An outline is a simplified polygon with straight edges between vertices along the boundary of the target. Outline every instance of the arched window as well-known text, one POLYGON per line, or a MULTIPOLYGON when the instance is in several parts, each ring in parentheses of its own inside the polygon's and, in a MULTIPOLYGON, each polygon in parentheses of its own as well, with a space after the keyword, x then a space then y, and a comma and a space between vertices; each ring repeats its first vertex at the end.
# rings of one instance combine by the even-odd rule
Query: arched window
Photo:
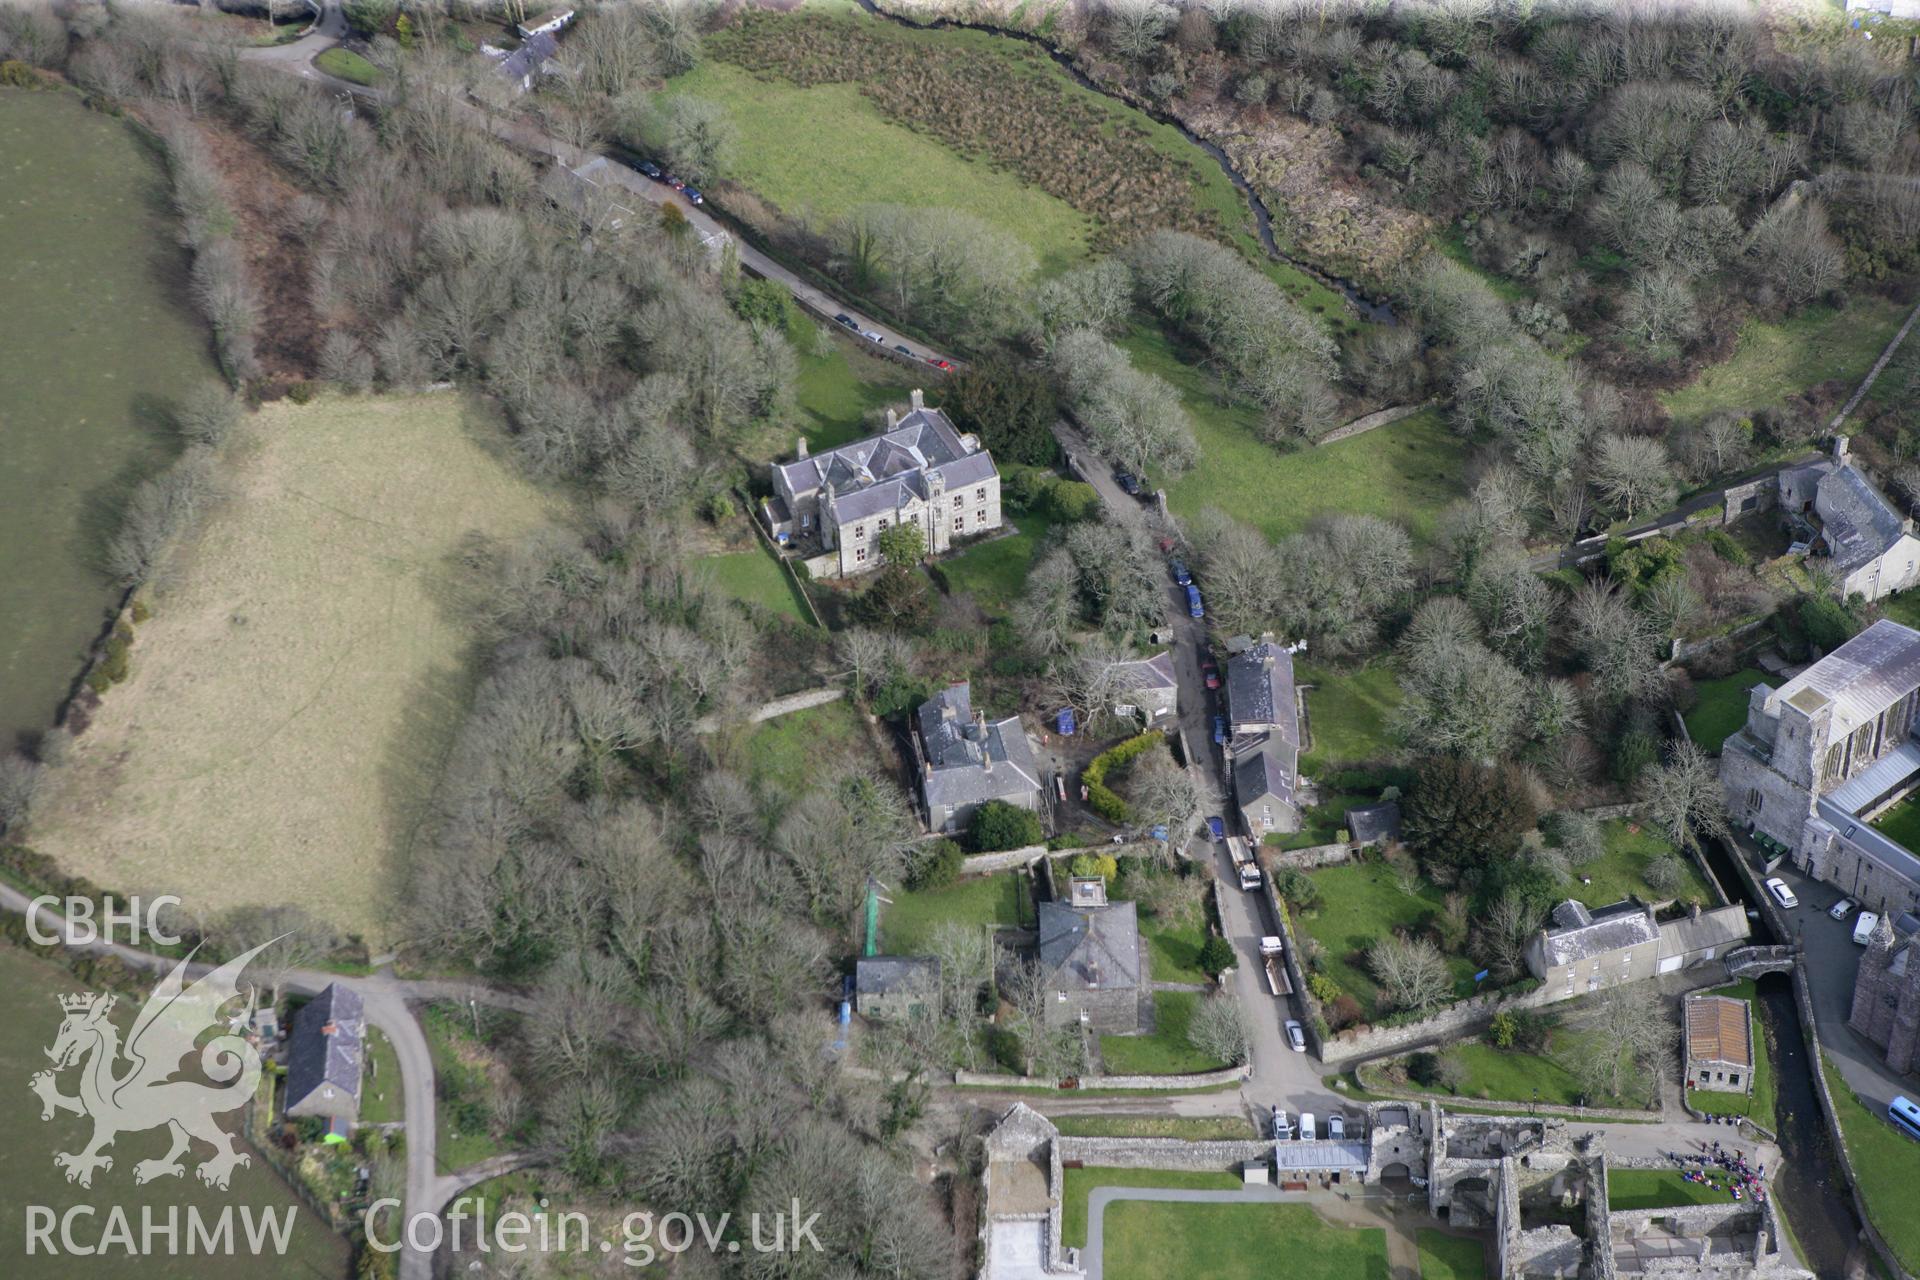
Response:
POLYGON ((1839 778, 1841 772, 1844 752, 1844 746, 1837 744, 1830 748, 1827 754, 1824 772, 1826 778, 1830 780, 1839 778))

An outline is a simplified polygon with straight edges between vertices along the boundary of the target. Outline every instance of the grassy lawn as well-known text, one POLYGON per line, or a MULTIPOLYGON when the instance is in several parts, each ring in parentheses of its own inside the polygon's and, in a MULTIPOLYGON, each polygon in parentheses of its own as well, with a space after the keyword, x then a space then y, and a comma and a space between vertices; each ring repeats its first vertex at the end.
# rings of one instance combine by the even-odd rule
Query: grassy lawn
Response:
POLYGON ((1238 402, 1222 402, 1215 381, 1203 370, 1184 363, 1160 331, 1137 324, 1121 342, 1136 367, 1165 378, 1180 392, 1193 419, 1200 459, 1194 469, 1166 487, 1173 513, 1187 518, 1212 505, 1254 525, 1274 539, 1302 530, 1318 516, 1344 513, 1376 515, 1406 524, 1419 541, 1432 538, 1441 509, 1465 495, 1464 466, 1469 449, 1434 410, 1425 411, 1385 427, 1328 446, 1283 452, 1257 437, 1258 410, 1238 402))
POLYGON ((1502 1051, 1480 1041, 1463 1041, 1449 1047, 1465 1069, 1466 1075, 1455 1095, 1463 1098, 1531 1103, 1537 1088, 1539 1101, 1563 1106, 1644 1107, 1646 1099, 1645 1079, 1637 1070, 1630 1075, 1625 1098, 1584 1093, 1571 1067, 1579 1059, 1604 1050, 1592 1033, 1564 1027, 1555 1030, 1549 1053, 1543 1055, 1516 1051, 1502 1051))
POLYGON ((1303 849, 1336 842, 1345 839, 1347 834, 1346 815, 1351 808, 1363 807, 1379 797, 1350 794, 1326 795, 1321 804, 1309 807, 1303 815, 1303 824, 1300 831, 1288 834, 1270 833, 1263 839, 1262 844, 1284 850, 1303 849))
POLYGON ((1166 1137, 1194 1141, 1229 1140, 1252 1140, 1260 1137, 1253 1123, 1243 1116, 1115 1115, 1076 1114, 1054 1117, 1053 1122, 1063 1135, 1090 1137, 1166 1137))
POLYGON ((1748 693, 1756 684, 1772 682, 1757 668, 1746 668, 1728 676, 1695 682, 1694 687, 1700 701, 1684 718, 1689 736, 1703 751, 1717 755, 1725 739, 1743 727, 1748 716, 1748 693))
MULTIPOLYGON (((813 452, 828 450, 860 438, 869 432, 864 419, 869 412, 892 405, 905 406, 911 388, 926 387, 937 403, 936 374, 922 376, 890 360, 874 356, 842 337, 831 336, 818 342, 816 351, 800 358, 796 390, 799 429, 813 452)), ((794 439, 783 436, 775 442, 775 457, 790 461, 794 455, 794 439)))
POLYGON ((785 213, 824 228, 862 204, 879 203, 948 207, 970 214, 1023 240, 1044 267, 1061 269, 1085 257, 1094 221, 1065 202, 982 160, 970 160, 935 139, 887 119, 856 83, 801 86, 781 79, 761 80, 742 68, 708 58, 668 84, 667 94, 683 93, 725 104, 740 136, 728 176, 778 206, 785 213))
POLYGON ((421 1012, 420 1020, 434 1063, 437 1088, 436 1120, 437 1132, 436 1162, 440 1173, 451 1173, 501 1153, 503 1148, 490 1133, 489 1069, 493 1055, 472 1036, 471 1023, 464 1020, 464 1011, 450 1006, 434 1005, 421 1012))
POLYGON ((1477 1239, 1454 1236, 1438 1230, 1420 1229, 1416 1236, 1420 1265, 1420 1280, 1484 1280, 1488 1273, 1484 1245, 1477 1239))
POLYGON ((1308 663, 1296 665, 1296 682, 1312 686, 1305 695, 1311 749, 1302 757, 1301 770, 1310 776, 1331 769, 1395 758, 1400 750, 1389 729, 1389 720, 1405 697, 1392 668, 1384 662, 1374 662, 1347 672, 1308 663))
POLYGON ((1656 892, 1644 879, 1645 866, 1655 857, 1674 850, 1669 840, 1653 825, 1612 819, 1604 824, 1607 852, 1604 857, 1579 869, 1578 874, 1591 880, 1591 884, 1574 883, 1568 892, 1591 908, 1614 904, 1633 894, 1646 901, 1699 899, 1703 904, 1712 903, 1711 890, 1693 862, 1682 856, 1683 881, 1671 894, 1656 892))
POLYGON ((1164 923, 1152 914, 1142 911, 1139 918, 1139 928, 1149 951, 1151 977, 1153 981, 1195 983, 1207 981, 1207 975, 1198 966, 1199 953, 1207 937, 1203 916, 1194 923, 1187 925, 1164 923))
MULTIPOLYGON (((1443 892, 1422 881, 1419 892, 1411 897, 1401 892, 1390 869, 1373 862, 1324 868, 1310 873, 1321 892, 1319 908, 1310 915, 1295 914, 1295 924, 1324 948, 1323 971, 1359 1002, 1370 1021, 1387 1011, 1380 1007, 1378 988, 1365 966, 1364 953, 1374 942, 1391 935, 1396 928, 1418 929, 1428 915, 1443 909, 1443 892)), ((1475 964, 1462 956, 1448 956, 1457 995, 1472 995, 1475 964)))
POLYGON ((314 59, 314 65, 321 71, 338 78, 363 86, 372 86, 378 77, 377 69, 362 55, 341 47, 326 49, 314 59))
POLYGON ((1130 1036, 1100 1036, 1101 1053, 1107 1075, 1175 1075, 1217 1070, 1229 1064, 1212 1059, 1194 1048, 1188 1041, 1188 1028, 1199 1001, 1205 997, 1197 993, 1160 991, 1153 994, 1157 1029, 1150 1035, 1130 1036))
POLYGON ((1088 1167, 1063 1170, 1061 1241, 1066 1246, 1084 1248, 1087 1239, 1088 1196, 1095 1188, 1112 1186, 1213 1190, 1231 1190, 1242 1186, 1239 1172, 1179 1171, 1088 1167))
POLYGON ((155 410, 215 373, 207 331, 188 303, 186 271, 160 156, 127 122, 88 108, 78 93, 0 88, 0 171, 6 179, 0 214, 0 443, 0 744, 11 750, 17 734, 47 728, 121 592, 101 569, 101 554, 131 485, 167 463, 176 445, 155 410))
POLYGON ((796 796, 820 781, 830 768, 846 757, 866 751, 867 742, 859 711, 846 698, 772 719, 751 727, 743 745, 749 776, 796 796))
POLYGON ((1329 1224, 1304 1204, 1194 1204, 1123 1202, 1110 1205, 1105 1213, 1105 1275, 1111 1280, 1158 1280, 1166 1276, 1252 1277, 1272 1274, 1280 1262, 1290 1280, 1385 1280, 1390 1274, 1384 1229, 1354 1228, 1329 1224))
POLYGON ((1920 1271, 1920 1215, 1914 1212, 1914 1188, 1920 1184, 1920 1144, 1892 1127, 1879 1108, 1870 1109, 1861 1102, 1823 1053, 1823 1065, 1847 1149, 1870 1218, 1908 1272, 1920 1271))
POLYGON ((1027 877, 1022 873, 1004 872, 988 876, 967 878, 943 889, 915 892, 896 887, 890 894, 893 904, 883 906, 882 945, 889 954, 912 954, 923 948, 936 927, 951 920, 964 924, 1003 926, 1031 926, 1034 917, 1027 877))
POLYGON ((1050 543, 1055 524, 1047 515, 1032 511, 1006 517, 1017 532, 978 543, 939 563, 952 591, 969 593, 982 610, 991 615, 1004 616, 1025 588, 1027 574, 1043 549, 1050 543))
POLYGON ((1909 849, 1920 849, 1920 801, 1910 798, 1899 803, 1871 823, 1875 829, 1909 849))
POLYGON ((467 710, 478 674, 480 616, 462 554, 477 540, 506 544, 571 518, 566 497, 532 485, 507 454, 507 433, 496 409, 478 398, 451 395, 323 397, 307 405, 275 401, 251 416, 230 443, 220 479, 222 500, 177 552, 152 593, 153 616, 138 628, 129 680, 112 690, 46 789, 36 813, 36 844, 69 870, 115 886, 172 883, 190 875, 198 908, 214 913, 236 903, 293 900, 317 903, 336 929, 363 934, 377 950, 390 938, 397 887, 417 842, 431 835, 443 762, 467 710))
POLYGON ((1724 1181, 1716 1188, 1685 1180, 1678 1169, 1612 1169, 1608 1176, 1609 1204, 1615 1210, 1637 1210, 1667 1208, 1703 1204, 1727 1204, 1732 1199, 1724 1181))
POLYGON ((701 557, 697 562, 710 573, 715 587, 725 596, 765 609, 779 617, 810 625, 811 620, 797 595, 798 590, 788 574, 764 547, 757 545, 749 551, 725 553, 701 557))
POLYGON ((1707 370, 1690 385, 1659 396, 1677 422, 1695 421, 1719 410, 1750 411, 1779 404, 1791 395, 1833 378, 1857 384, 1905 317, 1907 308, 1883 298, 1861 294, 1840 309, 1814 308, 1779 323, 1751 321, 1742 331, 1733 357, 1707 370))
MULTIPOLYGON (((1909 590, 1886 598, 1878 602, 1878 608, 1883 616, 1910 627, 1920 628, 1920 590, 1909 590)), ((1913 342, 1914 338, 1910 333, 1908 342, 1913 342)))
POLYGON ((358 1118, 362 1123, 377 1124, 402 1121, 403 1117, 401 1076, 395 1053, 385 1035, 376 1028, 369 1026, 365 1029, 364 1053, 365 1067, 358 1118))
POLYGON ((1751 1095, 1703 1090, 1693 1090, 1690 1095, 1693 1106, 1704 1112, 1723 1115, 1749 1115, 1768 1128, 1775 1128, 1776 1097, 1771 1052, 1766 1040, 1765 1029, 1754 1003, 1757 997, 1753 980, 1745 980, 1713 992, 1748 1002, 1752 1041, 1757 1059, 1754 1065, 1751 1095))

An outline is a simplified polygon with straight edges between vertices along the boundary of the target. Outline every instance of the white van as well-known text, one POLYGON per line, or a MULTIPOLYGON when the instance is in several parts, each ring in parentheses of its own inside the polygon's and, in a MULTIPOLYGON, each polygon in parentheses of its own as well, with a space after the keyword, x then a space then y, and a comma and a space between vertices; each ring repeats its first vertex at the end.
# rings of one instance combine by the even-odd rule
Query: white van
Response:
POLYGON ((1317 1140, 1315 1113, 1303 1112, 1300 1117, 1299 1136, 1302 1141, 1313 1141, 1317 1140))
POLYGON ((1876 913, 1868 911, 1861 911, 1857 917, 1853 928, 1852 937, 1855 944, 1863 946, 1867 945, 1871 935, 1878 922, 1879 918, 1876 913))
POLYGON ((1295 1134, 1287 1113, 1284 1109, 1276 1107, 1273 1113, 1273 1139, 1283 1141, 1291 1140, 1295 1134))

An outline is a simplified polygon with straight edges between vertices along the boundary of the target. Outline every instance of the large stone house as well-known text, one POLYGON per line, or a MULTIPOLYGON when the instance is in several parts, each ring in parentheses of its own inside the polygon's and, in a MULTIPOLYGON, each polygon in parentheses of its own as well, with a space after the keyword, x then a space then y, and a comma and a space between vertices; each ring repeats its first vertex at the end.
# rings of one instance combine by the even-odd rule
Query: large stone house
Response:
POLYGON ((1689 1089, 1702 1091, 1752 1094, 1753 1082, 1753 1045, 1750 1004, 1745 1000, 1709 994, 1689 996, 1685 1002, 1684 1033, 1685 1078, 1689 1089))
POLYGON ((1046 976, 1050 1017, 1059 1024, 1083 1021, 1097 1034, 1132 1033, 1140 1030, 1139 1005, 1143 970, 1136 907, 1132 901, 1108 902, 1102 877, 1072 877, 1067 900, 1041 903, 1037 910, 1039 962, 1046 976))
POLYGON ((978 806, 995 799, 1036 811, 1043 810, 1042 782, 1030 740, 1018 716, 990 723, 970 706, 970 683, 961 682, 948 687, 918 708, 913 740, 926 820, 930 830, 951 833, 965 829, 978 806))
POLYGON ((913 524, 921 527, 929 553, 940 554, 957 542, 1001 527, 1000 477, 990 455, 973 435, 959 432, 939 409, 925 407, 921 390, 912 391, 910 410, 902 417, 889 408, 885 432, 812 456, 802 439, 796 461, 772 466, 773 495, 762 504, 762 518, 776 542, 828 557, 828 576, 847 577, 880 567, 879 535, 895 525, 913 524))
POLYGON ((1747 939, 1750 932, 1743 908, 1733 905, 1661 922, 1651 906, 1631 898, 1594 910, 1575 900, 1565 900, 1553 910, 1551 927, 1538 931, 1528 945, 1526 959, 1530 972, 1542 981, 1542 999, 1550 1001, 1575 997, 1625 983, 1641 981, 1720 958, 1747 939))
POLYGON ((1836 436, 1831 456, 1778 474, 1778 503, 1789 524, 1811 534, 1809 541, 1814 555, 1829 559, 1839 596, 1858 594, 1870 601, 1920 584, 1920 538, 1915 538, 1912 525, 1849 458, 1847 436, 1836 436))
POLYGON ((354 992, 334 982, 301 1009, 295 1017, 288 1050, 285 1107, 287 1116, 316 1116, 348 1121, 357 1118, 363 1066, 364 1016, 361 998, 354 992))
POLYGON ((1729 813, 1733 821, 1785 855, 1805 874, 1830 884, 1883 914, 1920 908, 1920 858, 1868 825, 1873 819, 1920 787, 1920 745, 1912 738, 1920 699, 1920 632, 1883 618, 1777 689, 1758 684, 1750 691, 1747 724, 1723 744, 1720 773, 1729 813))
MULTIPOLYGON (((1920 1074, 1920 936, 1910 932, 1902 936, 1884 914, 1875 926, 1858 967, 1848 1026, 1884 1052, 1887 1065, 1897 1072, 1920 1074)), ((1907 917, 1907 921, 1920 927, 1920 922, 1907 917)))
POLYGON ((1226 754, 1234 786, 1234 802, 1250 835, 1257 842, 1270 833, 1291 833, 1301 829, 1297 771, 1300 739, 1292 654, 1269 634, 1229 655, 1225 687, 1229 733, 1226 754))

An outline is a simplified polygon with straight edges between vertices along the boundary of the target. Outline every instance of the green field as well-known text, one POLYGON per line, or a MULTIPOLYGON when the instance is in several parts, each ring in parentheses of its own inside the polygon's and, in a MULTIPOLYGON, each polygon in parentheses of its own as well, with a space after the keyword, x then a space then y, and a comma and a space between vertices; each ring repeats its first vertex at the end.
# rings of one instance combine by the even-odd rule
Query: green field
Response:
POLYGON ((888 954, 911 954, 923 949, 937 926, 949 921, 982 926, 1031 926, 1035 918, 1026 874, 1005 872, 987 876, 966 878, 946 888, 917 892, 896 888, 890 895, 894 902, 883 907, 882 942, 888 954))
POLYGON ((1776 1126, 1776 1094, 1770 1048, 1767 1042, 1764 1025, 1755 1006, 1756 990, 1753 980, 1745 980, 1713 992, 1748 1002, 1752 1038, 1756 1059, 1753 1070, 1751 1095, 1694 1089, 1689 1095, 1695 1109, 1713 1114, 1750 1116, 1768 1129, 1776 1126))
POLYGON ((1061 1240, 1064 1245, 1083 1249, 1087 1240, 1088 1196, 1095 1188, 1111 1186, 1212 1190, 1231 1190, 1242 1186, 1238 1172, 1175 1171, 1088 1167, 1063 1170, 1061 1240))
POLYGON ((1289 1280, 1386 1280, 1390 1275, 1384 1229, 1354 1228, 1327 1223, 1307 1204, 1188 1204, 1133 1201, 1108 1205, 1104 1221, 1105 1275, 1110 1280, 1160 1280, 1167 1276, 1257 1277, 1283 1270, 1289 1280))
POLYGON ((1389 721, 1405 696, 1390 665, 1376 661, 1348 672, 1301 662, 1296 668, 1296 683, 1310 687, 1305 695, 1310 747, 1301 760, 1301 771, 1311 776, 1327 770, 1392 759, 1401 751, 1390 730, 1389 721))
POLYGON ((1684 876, 1680 886, 1669 893, 1656 892, 1644 879, 1644 867, 1655 857, 1674 850, 1672 844, 1658 829, 1648 824, 1640 824, 1637 833, 1625 819, 1604 822, 1607 855, 1578 869, 1578 874, 1592 880, 1592 884, 1574 884, 1570 889, 1571 895, 1592 908, 1619 902, 1631 894, 1649 902, 1696 899, 1706 906, 1713 902, 1712 892, 1691 858, 1679 857, 1684 876))
POLYGON ((1017 532, 978 543, 941 562, 940 567, 954 593, 969 593, 982 610, 993 616, 1005 616, 1024 589, 1027 575, 1040 554, 1051 542, 1055 523, 1042 512, 1032 511, 1006 515, 1006 520, 1017 532))
POLYGON ((1148 949, 1150 960, 1150 976, 1153 981, 1195 983, 1207 981, 1207 975, 1198 965, 1199 955, 1208 935, 1203 918, 1186 925, 1163 923, 1154 915, 1143 911, 1139 918, 1140 934, 1148 949))
MULTIPOLYGON (((1364 953, 1372 944, 1399 929, 1418 931, 1430 915, 1443 909, 1443 893, 1423 880, 1415 897, 1401 893, 1392 871, 1379 863, 1351 863, 1310 872, 1321 893, 1318 909, 1310 914, 1294 913, 1295 926, 1320 943, 1325 952, 1321 969, 1360 1004, 1369 1021, 1389 1011, 1380 1006, 1378 989, 1365 964, 1364 953)), ((1464 956, 1446 956, 1458 995, 1472 995, 1476 965, 1464 956)))
POLYGON ((1230 1065, 1211 1058, 1193 1047, 1188 1041, 1188 1029, 1199 1002, 1207 997, 1194 992, 1156 991, 1153 995, 1156 1024, 1153 1034, 1133 1036, 1104 1035, 1100 1037, 1100 1049, 1107 1075, 1177 1075, 1212 1071, 1230 1065))
POLYGON ((1416 1236, 1420 1262, 1420 1280, 1483 1280, 1488 1274, 1484 1246, 1478 1239, 1454 1236, 1437 1230, 1419 1229, 1416 1236))
POLYGON ((1638 1070, 1628 1072, 1625 1097, 1589 1094, 1582 1089, 1571 1067, 1579 1060, 1602 1049, 1592 1033, 1561 1027, 1554 1032, 1552 1046, 1546 1054, 1499 1050, 1480 1041, 1462 1041, 1447 1047, 1466 1072, 1460 1086, 1450 1092, 1459 1098, 1527 1104, 1535 1100, 1553 1105, 1640 1108, 1646 1105, 1645 1077, 1638 1070))
POLYGON ((766 610, 778 617, 811 625, 811 620, 797 594, 798 589, 787 572, 764 547, 757 546, 750 550, 703 556, 696 563, 710 574, 715 588, 729 597, 766 610))
MULTIPOLYGON (((817 342, 817 351, 800 358, 796 394, 800 431, 814 453, 834 448, 867 435, 866 414, 890 406, 905 406, 911 389, 924 386, 934 393, 929 397, 937 403, 937 373, 931 371, 924 377, 894 362, 865 352, 848 339, 832 336, 817 342)), ((788 461, 794 456, 794 439, 784 437, 775 444, 775 456, 788 461)))
POLYGON ((1920 1271, 1920 1214, 1914 1213, 1914 1188, 1920 1184, 1920 1143, 1900 1133, 1885 1119, 1882 1107, 1869 1109, 1853 1092, 1842 1075, 1822 1054, 1822 1062, 1850 1160, 1870 1219, 1909 1273, 1920 1271))
POLYGON ((1136 367, 1164 378, 1180 392, 1193 420, 1200 458, 1192 470, 1165 487, 1174 514, 1189 518, 1211 505, 1249 523, 1276 539, 1303 529, 1317 517, 1336 514, 1372 514, 1405 524, 1419 541, 1432 538, 1442 509, 1467 495, 1464 472, 1468 445, 1450 430, 1438 410, 1430 410, 1335 444, 1283 452, 1257 437, 1258 410, 1238 402, 1222 402, 1216 381, 1200 368, 1186 363, 1159 331, 1138 324, 1120 342, 1136 367))
POLYGON ((1743 727, 1748 714, 1749 692, 1755 684, 1770 683, 1766 674, 1755 668, 1746 668, 1727 676, 1694 682, 1699 701, 1684 717, 1688 735, 1696 745, 1710 754, 1718 754, 1726 738, 1743 727))
POLYGON ((790 795, 799 795, 823 780, 834 767, 851 757, 868 751, 861 714, 848 699, 843 699, 771 719, 752 727, 745 740, 744 749, 748 775, 759 783, 771 785, 790 795))
POLYGON ((137 479, 161 466, 174 451, 163 422, 165 406, 198 381, 215 376, 206 333, 184 304, 186 263, 172 226, 167 183, 156 151, 126 122, 87 109, 75 93, 0 89, 0 385, 0 751, 12 748, 16 734, 47 728, 119 594, 98 566, 125 493, 137 479))
MULTIPOLYGON (((108 1150, 113 1167, 96 1174, 91 1189, 67 1181, 54 1161, 55 1153, 80 1151, 93 1128, 86 1118, 64 1113, 42 1123, 38 1103, 27 1090, 29 1076, 50 1066, 44 1050, 52 1045, 63 1018, 57 997, 80 992, 84 987, 61 965, 0 942, 0 1016, 9 1031, 0 1040, 0 1079, 16 1092, 20 1118, 0 1156, 0 1198, 10 1209, 0 1216, 0 1256, 20 1261, 26 1256, 25 1205, 45 1206, 62 1219, 72 1209, 76 1241, 107 1244, 98 1257, 6 1268, 9 1276, 74 1276, 97 1280, 249 1280, 266 1275, 312 1280, 339 1280, 350 1273, 350 1245, 289 1189, 257 1150, 248 1165, 235 1169, 226 1191, 207 1186, 193 1172, 212 1150, 198 1141, 184 1159, 185 1175, 136 1184, 133 1171, 138 1161, 163 1157, 169 1146, 165 1129, 123 1132, 108 1150), (286 1254, 267 1262, 236 1244, 233 1252, 189 1255, 183 1244, 190 1211, 212 1226, 224 1209, 240 1207, 253 1214, 294 1212, 286 1254), (181 1248, 169 1254, 161 1237, 149 1256, 127 1256, 139 1249, 101 1241, 109 1211, 125 1214, 138 1242, 143 1211, 151 1208, 156 1225, 176 1214, 181 1226, 181 1248)), ((111 1018, 124 1035, 142 1005, 139 997, 118 997, 111 1018)), ((61 1093, 75 1095, 81 1069, 77 1064, 55 1075, 61 1093)), ((223 1118, 221 1127, 238 1131, 238 1113, 223 1118)))
POLYGON ((822 84, 804 88, 783 80, 761 80, 740 68, 711 58, 668 83, 667 94, 681 93, 725 103, 740 135, 728 177, 822 231, 858 206, 873 203, 950 207, 971 214, 1023 240, 1046 267, 1061 268, 1085 257, 1093 222, 1070 205, 984 162, 967 159, 935 140, 888 120, 855 83, 822 84))
POLYGON ((1861 293, 1842 308, 1813 308, 1779 323, 1751 321, 1742 329, 1733 357, 1704 371, 1693 383, 1658 397, 1677 422, 1691 422, 1721 410, 1748 412, 1781 404, 1790 396, 1833 378, 1857 384, 1904 319, 1908 308, 1883 298, 1861 293))
POLYGON ((1679 1170, 1613 1169, 1608 1174, 1609 1203, 1613 1210, 1639 1210, 1679 1207, 1701 1204, 1727 1204, 1732 1198, 1723 1180, 1718 1189, 1685 1180, 1679 1170))

